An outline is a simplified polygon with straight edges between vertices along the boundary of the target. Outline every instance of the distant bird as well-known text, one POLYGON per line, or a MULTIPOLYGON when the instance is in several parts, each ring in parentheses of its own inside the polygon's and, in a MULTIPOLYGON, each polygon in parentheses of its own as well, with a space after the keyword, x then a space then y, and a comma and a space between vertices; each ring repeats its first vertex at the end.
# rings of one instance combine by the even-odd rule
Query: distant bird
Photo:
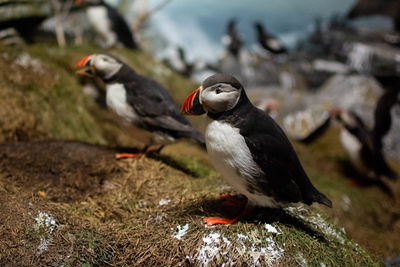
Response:
POLYGON ((255 106, 258 108, 262 110, 268 114, 269 116, 275 120, 277 119, 278 115, 278 108, 277 110, 278 105, 277 101, 275 99, 269 98, 265 98, 258 102, 259 103, 255 106))
POLYGON ((351 19, 364 16, 375 15, 384 15, 392 18, 394 26, 396 31, 400 31, 400 0, 358 0, 358 1, 347 14, 347 17, 351 19))
POLYGON ((226 33, 223 38, 223 42, 227 45, 228 50, 233 56, 238 57, 243 43, 241 37, 235 28, 236 22, 237 21, 233 18, 228 21, 228 23, 226 29, 226 33))
POLYGON ((376 79, 381 85, 385 90, 385 91, 378 101, 374 113, 375 122, 374 127, 372 132, 373 136, 374 147, 378 150, 382 150, 382 139, 390 129, 392 121, 391 114, 391 108, 396 104, 400 104, 400 101, 398 100, 398 96, 400 89, 400 77, 391 75, 383 76, 375 76, 376 79))
POLYGON ((121 45, 125 47, 137 50, 138 46, 129 27, 127 23, 121 14, 115 9, 106 3, 102 0, 75 0, 75 5, 89 5, 86 9, 86 13, 91 24, 95 30, 101 37, 104 42, 104 47, 107 48, 112 47, 117 45, 121 45))
POLYGON ((287 49, 285 48, 281 42, 272 35, 267 32, 267 31, 260 22, 256 22, 254 25, 256 29, 258 41, 261 46, 268 51, 275 54, 280 54, 287 53, 287 49))
POLYGON ((186 58, 186 56, 185 52, 183 48, 179 46, 176 50, 177 54, 175 57, 168 58, 163 60, 163 63, 167 65, 167 66, 180 74, 185 77, 190 78, 193 73, 195 70, 195 65, 194 63, 190 63, 186 58))
POLYGON ((190 77, 192 74, 194 70, 194 64, 187 61, 185 52, 183 48, 181 47, 177 47, 179 58, 183 64, 184 67, 182 71, 181 72, 182 75, 186 77, 190 77))
MULTIPOLYGON (((106 101, 107 107, 113 111, 120 118, 124 124, 129 126, 134 137, 146 145, 141 152, 146 152, 150 146, 160 146, 158 152, 166 144, 173 143, 178 139, 189 138, 204 146, 204 138, 201 133, 194 129, 186 118, 181 115, 178 107, 172 97, 164 87, 155 81, 138 74, 130 67, 114 56, 103 54, 96 54, 82 58, 75 66, 84 67, 76 72, 81 75, 94 76, 101 78, 105 84, 106 90, 106 101)), ((116 156, 119 157, 133 157, 138 155, 125 153, 116 156)))
POLYGON ((182 106, 182 113, 190 115, 199 115, 207 113, 205 136, 207 151, 215 168, 220 172, 224 179, 240 193, 246 196, 249 202, 245 209, 238 217, 231 219, 212 217, 203 219, 208 225, 219 224, 232 224, 247 212, 249 205, 268 207, 279 207, 292 202, 302 202, 310 205, 314 202, 318 202, 327 206, 332 207, 332 202, 313 186, 303 168, 291 144, 285 134, 275 121, 263 111, 252 105, 239 81, 232 76, 225 74, 215 74, 203 81, 202 85, 189 96, 182 106))
POLYGON ((354 111, 344 111, 340 109, 334 109, 332 112, 343 126, 341 132, 340 138, 343 147, 349 156, 354 167, 361 173, 372 179, 379 179, 383 176, 392 179, 396 179, 397 175, 389 166, 386 162, 382 149, 382 140, 389 130, 391 126, 391 117, 390 110, 394 104, 398 103, 397 97, 398 89, 394 90, 388 90, 381 96, 377 103, 374 114, 375 122, 373 129, 369 130, 360 117, 354 111))

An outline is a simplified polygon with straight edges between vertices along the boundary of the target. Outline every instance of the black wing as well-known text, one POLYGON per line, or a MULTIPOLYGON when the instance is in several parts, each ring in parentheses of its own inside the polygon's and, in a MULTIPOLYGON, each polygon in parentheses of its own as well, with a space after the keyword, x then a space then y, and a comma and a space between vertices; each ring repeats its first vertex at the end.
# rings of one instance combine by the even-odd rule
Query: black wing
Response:
MULTIPOLYGON (((137 114, 141 116, 141 121, 139 126, 148 130, 155 131, 159 130, 160 131, 166 132, 175 137, 198 138, 194 136, 201 136, 191 125, 189 121, 180 114, 180 110, 172 97, 165 88, 156 82, 145 77, 136 74, 136 78, 129 83, 124 83, 127 91, 127 103, 133 108, 137 114)), ((202 144, 204 140, 197 140, 202 144)))
POLYGON ((116 10, 110 6, 103 3, 107 7, 107 11, 110 18, 113 23, 112 25, 112 29, 117 35, 118 39, 124 46, 128 48, 137 49, 138 47, 134 39, 131 31, 127 23, 120 13, 116 10))
POLYGON ((252 153, 254 160, 262 170, 264 172, 264 176, 257 179, 259 187, 268 195, 276 197, 276 199, 286 202, 296 202, 301 201, 310 204, 316 201, 331 207, 331 202, 313 186, 301 165, 293 148, 285 134, 273 119, 259 109, 253 107, 246 113, 246 119, 242 120, 240 125, 241 133, 244 137, 247 145, 252 153))

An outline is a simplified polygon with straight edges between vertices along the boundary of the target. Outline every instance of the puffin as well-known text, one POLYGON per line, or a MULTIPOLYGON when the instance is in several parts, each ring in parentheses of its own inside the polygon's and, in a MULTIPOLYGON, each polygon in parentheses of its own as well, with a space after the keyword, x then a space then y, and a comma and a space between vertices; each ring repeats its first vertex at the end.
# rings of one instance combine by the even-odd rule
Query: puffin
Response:
POLYGON ((398 94, 400 90, 400 77, 393 75, 375 75, 375 78, 381 85, 385 90, 385 91, 380 98, 377 103, 374 113, 375 122, 373 130, 373 138, 374 146, 381 151, 382 147, 382 139, 385 134, 389 131, 391 126, 392 120, 390 112, 392 107, 396 104, 400 104, 400 102, 398 99, 398 94))
POLYGON ((236 24, 236 20, 233 18, 228 21, 226 29, 226 33, 223 38, 223 42, 227 45, 227 48, 230 54, 237 58, 239 55, 240 50, 242 46, 242 39, 240 35, 237 32, 235 28, 236 24))
MULTIPOLYGON (((217 73, 204 80, 199 88, 189 95, 181 107, 182 113, 188 115, 197 115, 206 114, 206 126, 205 135, 206 149, 215 168, 222 176, 226 182, 232 186, 236 191, 247 198, 245 206, 237 218, 230 219, 221 217, 210 217, 203 219, 208 225, 221 224, 232 224, 247 213, 250 208, 256 206, 276 208, 283 207, 292 203, 300 202, 310 205, 317 202, 332 208, 332 202, 314 187, 303 168, 289 140, 281 128, 268 114, 256 107, 250 102, 242 85, 236 78, 228 74, 217 73)), ((223 195, 226 200, 234 198, 223 195)))
MULTIPOLYGON (((352 164, 357 171, 369 178, 377 180, 385 177, 394 180, 397 178, 396 172, 390 168, 385 159, 383 152, 383 138, 391 128, 391 109, 396 103, 399 104, 397 99, 398 87, 385 91, 377 102, 374 114, 374 127, 370 131, 363 121, 354 111, 350 110, 333 109, 331 113, 343 126, 341 130, 340 137, 341 144, 348 155, 352 164)), ((380 83, 384 83, 386 79, 382 78, 380 83)))
POLYGON ((115 9, 106 3, 102 0, 75 0, 76 5, 86 4, 90 5, 86 9, 86 13, 88 17, 89 21, 96 31, 101 37, 104 42, 104 47, 109 48, 117 45, 121 45, 124 47, 132 49, 138 49, 138 46, 130 29, 127 23, 121 14, 115 9))
POLYGON ((164 59, 163 62, 166 66, 172 69, 183 76, 189 79, 195 70, 195 65, 194 63, 190 63, 187 59, 185 51, 181 46, 176 47, 176 52, 175 56, 168 59, 164 59))
MULTIPOLYGON (((187 138, 193 140, 203 147, 205 147, 204 138, 200 132, 193 128, 189 121, 185 117, 180 114, 180 110, 173 98, 163 86, 153 80, 138 74, 131 68, 116 57, 108 54, 95 54, 84 57, 75 65, 82 68, 77 71, 78 75, 93 77, 98 77, 104 82, 106 90, 106 104, 109 109, 116 114, 123 124, 127 125, 133 136, 144 144, 143 149, 139 152, 144 153, 152 146, 160 146, 154 151, 158 152, 162 149, 164 145, 172 143, 180 139, 187 138)), ((117 155, 117 158, 135 157, 139 154, 129 153, 122 153, 117 155)))
POLYGON ((260 45, 266 50, 274 54, 283 54, 287 53, 287 49, 285 48, 281 42, 272 35, 267 32, 267 31, 260 22, 256 22, 255 21, 254 26, 256 28, 257 34, 257 38, 260 45))

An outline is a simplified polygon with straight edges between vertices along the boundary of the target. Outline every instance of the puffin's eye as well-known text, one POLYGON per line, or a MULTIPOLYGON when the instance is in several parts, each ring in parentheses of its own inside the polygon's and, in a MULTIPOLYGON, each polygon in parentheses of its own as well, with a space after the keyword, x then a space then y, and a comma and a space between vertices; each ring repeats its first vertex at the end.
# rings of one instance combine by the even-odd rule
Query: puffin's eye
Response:
POLYGON ((222 91, 219 87, 215 90, 216 94, 218 94, 222 92, 222 91))

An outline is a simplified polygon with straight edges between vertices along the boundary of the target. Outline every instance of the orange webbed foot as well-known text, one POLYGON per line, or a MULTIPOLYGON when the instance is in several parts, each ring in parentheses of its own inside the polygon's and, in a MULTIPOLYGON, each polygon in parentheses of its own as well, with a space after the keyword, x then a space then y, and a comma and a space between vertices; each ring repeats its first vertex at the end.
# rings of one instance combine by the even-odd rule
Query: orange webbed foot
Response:
POLYGON ((141 153, 118 153, 120 154, 116 154, 116 159, 130 158, 134 158, 138 157, 141 153))
POLYGON ((235 223, 238 219, 238 217, 233 219, 226 218, 222 217, 208 217, 203 219, 203 220, 208 226, 217 225, 215 224, 220 224, 229 225, 235 223))

